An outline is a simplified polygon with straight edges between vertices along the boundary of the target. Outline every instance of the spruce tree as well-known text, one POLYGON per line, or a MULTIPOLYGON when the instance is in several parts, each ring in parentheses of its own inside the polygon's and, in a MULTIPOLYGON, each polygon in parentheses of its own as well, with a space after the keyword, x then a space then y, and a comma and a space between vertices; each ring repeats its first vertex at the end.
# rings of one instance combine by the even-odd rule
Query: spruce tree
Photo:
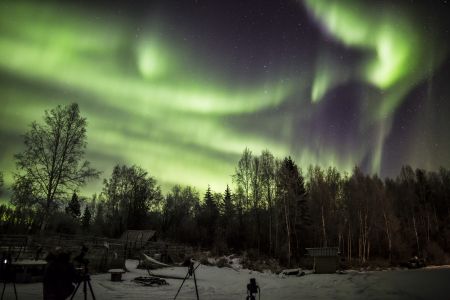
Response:
POLYGON ((227 188, 226 188, 223 200, 223 210, 224 216, 226 219, 226 221, 231 221, 231 219, 234 214, 234 207, 233 205, 231 192, 229 187, 227 184, 227 188))
POLYGON ((82 219, 82 227, 84 231, 87 231, 89 229, 91 221, 91 213, 88 205, 87 207, 86 205, 82 219))
POLYGON ((77 219, 79 218, 81 214, 80 203, 78 199, 78 197, 76 193, 73 193, 71 200, 66 208, 66 213, 68 214, 75 219, 77 219))
POLYGON ((0 171, 0 196, 2 195, 4 182, 3 177, 3 175, 0 171))
POLYGON ((216 229, 217 221, 219 214, 218 208, 213 196, 210 186, 208 184, 208 188, 206 192, 204 197, 203 214, 204 225, 206 228, 207 234, 206 241, 210 246, 214 240, 214 237, 216 229))

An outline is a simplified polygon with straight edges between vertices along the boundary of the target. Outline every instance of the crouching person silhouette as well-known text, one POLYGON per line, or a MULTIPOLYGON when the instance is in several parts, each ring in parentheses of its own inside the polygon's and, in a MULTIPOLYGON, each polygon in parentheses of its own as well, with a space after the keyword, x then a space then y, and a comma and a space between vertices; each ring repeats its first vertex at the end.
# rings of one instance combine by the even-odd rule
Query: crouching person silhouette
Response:
POLYGON ((70 254, 61 250, 61 248, 57 248, 54 252, 49 254, 46 258, 48 263, 44 274, 43 287, 43 300, 63 300, 68 298, 72 293, 74 289, 74 285, 78 280, 78 275, 73 265, 70 261, 70 254))

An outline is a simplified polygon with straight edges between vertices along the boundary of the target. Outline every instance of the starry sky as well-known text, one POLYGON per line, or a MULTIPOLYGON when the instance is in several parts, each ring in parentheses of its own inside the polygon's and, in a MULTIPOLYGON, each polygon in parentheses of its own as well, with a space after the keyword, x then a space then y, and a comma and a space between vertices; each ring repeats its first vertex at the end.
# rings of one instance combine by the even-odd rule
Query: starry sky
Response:
MULTIPOLYGON (((45 109, 76 101, 88 122, 87 159, 108 178, 115 163, 140 165, 156 178, 165 190, 174 184, 191 185, 203 191, 209 183, 213 190, 222 190, 229 184, 236 164, 245 146, 257 154, 267 148, 277 157, 291 155, 303 169, 312 164, 337 167, 340 171, 350 171, 356 164, 368 173, 395 177, 403 164, 434 170, 441 166, 450 167, 450 92, 449 27, 447 19, 448 1, 274 0, 242 0, 216 1, 196 0, 162 1, 93 1, 86 3, 55 1, 5 1, 0 2, 0 169, 5 175, 6 185, 11 184, 14 167, 13 155, 23 149, 22 135, 33 120, 41 120, 45 109)), ((100 178, 82 189, 87 194, 101 191, 102 182, 100 178)))

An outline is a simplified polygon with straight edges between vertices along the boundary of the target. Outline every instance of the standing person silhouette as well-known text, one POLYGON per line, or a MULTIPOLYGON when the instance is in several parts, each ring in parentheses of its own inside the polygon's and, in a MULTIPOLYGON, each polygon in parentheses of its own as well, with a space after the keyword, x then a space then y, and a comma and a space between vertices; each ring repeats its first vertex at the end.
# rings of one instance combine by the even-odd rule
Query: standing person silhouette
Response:
POLYGON ((59 247, 55 252, 48 255, 46 259, 48 263, 44 276, 43 285, 43 300, 63 300, 68 298, 72 293, 74 289, 74 284, 78 279, 77 273, 73 265, 70 261, 70 254, 61 250, 59 247))

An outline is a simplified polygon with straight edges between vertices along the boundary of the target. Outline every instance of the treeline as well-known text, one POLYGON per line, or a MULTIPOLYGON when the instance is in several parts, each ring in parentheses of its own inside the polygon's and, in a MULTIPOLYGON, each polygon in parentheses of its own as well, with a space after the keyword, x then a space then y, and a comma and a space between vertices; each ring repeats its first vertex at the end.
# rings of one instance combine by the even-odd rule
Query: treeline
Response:
MULTIPOLYGON (((47 230, 65 233, 85 233, 116 237, 127 229, 156 229, 163 237, 176 241, 209 248, 219 253, 249 250, 264 255, 278 258, 285 265, 298 261, 304 253, 304 247, 321 246, 339 246, 341 253, 350 263, 363 264, 372 259, 383 259, 397 263, 415 255, 426 258, 430 262, 447 263, 450 249, 450 229, 449 225, 450 205, 450 171, 442 168, 437 172, 429 172, 419 169, 414 171, 408 166, 402 168, 400 175, 393 179, 382 180, 376 176, 367 176, 357 168, 350 174, 342 174, 333 168, 310 167, 303 173, 289 157, 278 161, 266 150, 259 156, 254 156, 246 149, 236 168, 233 180, 235 188, 233 192, 229 187, 222 193, 213 192, 209 187, 204 195, 200 196, 196 188, 175 186, 164 197, 154 178, 138 166, 116 166, 110 178, 104 180, 103 192, 88 199, 79 198, 75 192, 68 203, 61 202, 58 209, 53 212, 47 230)), ((0 206, 1 228, 2 233, 39 231, 42 212, 39 202, 30 202, 28 196, 13 195, 15 207, 0 206)))
MULTIPOLYGON (((0 205, 0 233, 33 233, 40 232, 81 233, 117 237, 127 229, 156 229, 163 238, 211 249, 218 254, 245 251, 262 256, 277 258, 285 266, 297 264, 302 258, 307 247, 337 246, 350 264, 365 264, 378 259, 395 264, 416 256, 423 257, 430 263, 448 263, 450 250, 450 171, 442 168, 436 173, 404 166, 396 178, 382 179, 364 174, 356 167, 350 175, 333 168, 324 169, 314 165, 302 170, 290 157, 276 158, 267 150, 256 156, 248 149, 244 150, 231 179, 232 185, 223 191, 212 191, 209 185, 203 196, 193 187, 175 186, 164 196, 156 179, 141 167, 120 165, 115 166, 109 178, 104 179, 102 192, 88 199, 77 196, 77 190, 89 178, 98 176, 98 172, 82 161, 85 146, 85 120, 79 116, 78 106, 74 105, 46 112, 45 125, 32 124, 31 130, 25 136, 26 151, 16 156, 18 172, 14 176, 10 205, 0 205), (73 127, 79 143, 71 136, 73 127)), ((0 175, 0 192, 4 182, 0 175)))

